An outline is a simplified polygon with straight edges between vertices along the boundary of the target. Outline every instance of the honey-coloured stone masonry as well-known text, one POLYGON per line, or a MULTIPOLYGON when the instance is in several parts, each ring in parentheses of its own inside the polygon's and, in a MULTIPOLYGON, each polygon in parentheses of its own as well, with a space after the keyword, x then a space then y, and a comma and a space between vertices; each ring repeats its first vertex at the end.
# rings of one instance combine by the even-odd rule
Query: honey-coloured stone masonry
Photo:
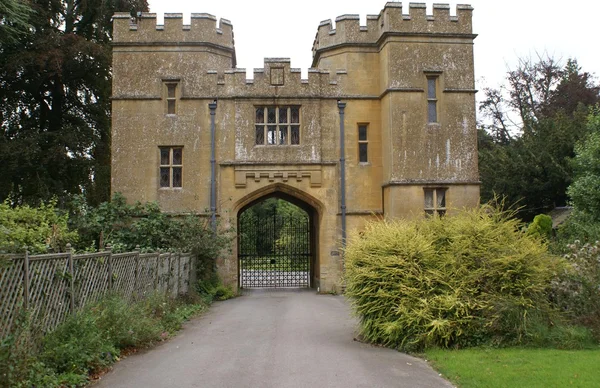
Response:
MULTIPOLYGON (((345 15, 319 24, 313 46, 313 65, 306 80, 287 58, 266 58, 262 69, 254 69, 254 79, 246 79, 246 70, 237 68, 232 22, 206 14, 191 14, 191 25, 184 25, 182 14, 166 14, 164 25, 157 25, 155 13, 132 16, 127 13, 114 14, 112 141, 112 192, 121 192, 131 201, 157 201, 165 211, 176 214, 193 211, 211 216, 211 161, 215 167, 215 211, 223 226, 236 226, 240 211, 270 195, 294 201, 310 212, 314 231, 311 285, 322 292, 339 291, 343 284, 342 209, 345 205, 347 231, 360 229, 366 221, 376 218, 424 217, 428 213, 450 214, 458 209, 479 205, 473 54, 472 7, 459 4, 453 17, 447 4, 433 4, 433 15, 427 15, 424 3, 387 3, 379 15, 367 15, 367 26, 360 26, 358 15, 345 15), (257 110, 298 108, 297 122, 280 112, 284 125, 258 122, 257 110), (213 104, 215 138, 215 159, 211 160, 211 111, 208 104, 213 104), (345 204, 342 200, 341 143, 345 150, 345 204), (345 138, 341 141, 340 109, 343 105, 345 138), (181 148, 181 160, 172 153, 181 148)), ((218 259, 218 269, 226 284, 239 285, 237 244, 234 240, 231 251, 218 259)))

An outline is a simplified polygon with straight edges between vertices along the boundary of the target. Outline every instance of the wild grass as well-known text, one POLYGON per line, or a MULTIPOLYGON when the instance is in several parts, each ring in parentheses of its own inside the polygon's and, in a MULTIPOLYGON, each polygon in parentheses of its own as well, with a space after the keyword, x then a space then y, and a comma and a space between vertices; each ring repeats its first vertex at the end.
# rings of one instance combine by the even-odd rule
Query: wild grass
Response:
POLYGON ((117 296, 110 296, 72 315, 54 330, 42 337, 26 313, 22 315, 13 333, 0 343, 0 387, 74 387, 86 385, 90 375, 97 374, 117 361, 123 351, 150 346, 154 343, 168 338, 180 329, 183 322, 195 314, 205 309, 207 305, 199 300, 172 299, 160 294, 154 294, 139 302, 131 303, 117 296))

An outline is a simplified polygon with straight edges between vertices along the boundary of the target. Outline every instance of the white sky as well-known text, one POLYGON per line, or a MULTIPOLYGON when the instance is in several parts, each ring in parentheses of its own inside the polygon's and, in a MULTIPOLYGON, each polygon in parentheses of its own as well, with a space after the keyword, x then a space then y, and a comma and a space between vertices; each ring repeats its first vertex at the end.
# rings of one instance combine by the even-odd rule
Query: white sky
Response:
MULTIPOLYGON (((575 2, 548 0, 466 0, 458 3, 470 3, 475 9, 473 13, 473 32, 479 35, 475 40, 475 68, 477 83, 476 87, 496 86, 503 80, 507 67, 514 67, 517 58, 546 52, 556 58, 562 58, 564 63, 570 57, 575 57, 584 70, 600 76, 600 51, 597 45, 600 32, 596 19, 600 12, 600 1, 590 0, 575 2)), ((238 68, 247 68, 248 77, 252 76, 251 68, 263 68, 263 57, 290 57, 292 67, 302 68, 304 79, 312 60, 312 44, 320 21, 330 19, 334 22, 336 17, 343 14, 360 14, 362 25, 366 25, 366 14, 378 14, 385 5, 385 1, 329 0, 280 1, 244 0, 199 1, 195 0, 149 0, 150 11, 158 14, 158 21, 162 24, 163 12, 184 13, 184 23, 188 25, 191 12, 205 12, 232 21, 234 33, 238 68)), ((456 15, 455 2, 448 2, 451 6, 451 15, 456 15)), ((428 1, 427 6, 430 15, 433 2, 428 1)), ((408 13, 408 2, 404 2, 404 13, 408 13)))

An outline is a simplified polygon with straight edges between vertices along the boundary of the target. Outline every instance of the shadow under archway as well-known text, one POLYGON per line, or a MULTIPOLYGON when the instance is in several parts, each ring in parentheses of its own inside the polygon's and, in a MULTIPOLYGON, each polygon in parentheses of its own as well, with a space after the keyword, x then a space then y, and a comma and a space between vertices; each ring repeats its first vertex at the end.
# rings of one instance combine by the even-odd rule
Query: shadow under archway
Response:
POLYGON ((296 193, 294 189, 285 185, 275 184, 248 195, 240 201, 236 211, 238 236, 237 241, 238 282, 239 288, 315 288, 319 286, 319 235, 320 203, 305 193, 296 193), (299 208, 306 217, 292 217, 288 214, 255 214, 251 209, 269 199, 282 200, 299 208))

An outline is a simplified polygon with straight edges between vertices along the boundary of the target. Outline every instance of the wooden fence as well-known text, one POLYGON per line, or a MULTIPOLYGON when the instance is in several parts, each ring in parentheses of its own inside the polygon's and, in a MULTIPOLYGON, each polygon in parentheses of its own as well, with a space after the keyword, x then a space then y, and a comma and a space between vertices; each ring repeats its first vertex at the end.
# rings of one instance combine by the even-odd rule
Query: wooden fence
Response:
POLYGON ((73 254, 69 245, 66 253, 35 255, 11 255, 5 260, 0 261, 0 340, 9 334, 17 316, 24 309, 28 309, 36 326, 46 331, 53 329, 70 314, 90 303, 95 302, 108 293, 116 293, 129 300, 139 299, 155 291, 163 292, 171 296, 186 294, 194 277, 195 266, 191 254, 167 253, 151 253, 143 254, 137 249, 133 252, 113 253, 110 247, 99 253, 73 254))

